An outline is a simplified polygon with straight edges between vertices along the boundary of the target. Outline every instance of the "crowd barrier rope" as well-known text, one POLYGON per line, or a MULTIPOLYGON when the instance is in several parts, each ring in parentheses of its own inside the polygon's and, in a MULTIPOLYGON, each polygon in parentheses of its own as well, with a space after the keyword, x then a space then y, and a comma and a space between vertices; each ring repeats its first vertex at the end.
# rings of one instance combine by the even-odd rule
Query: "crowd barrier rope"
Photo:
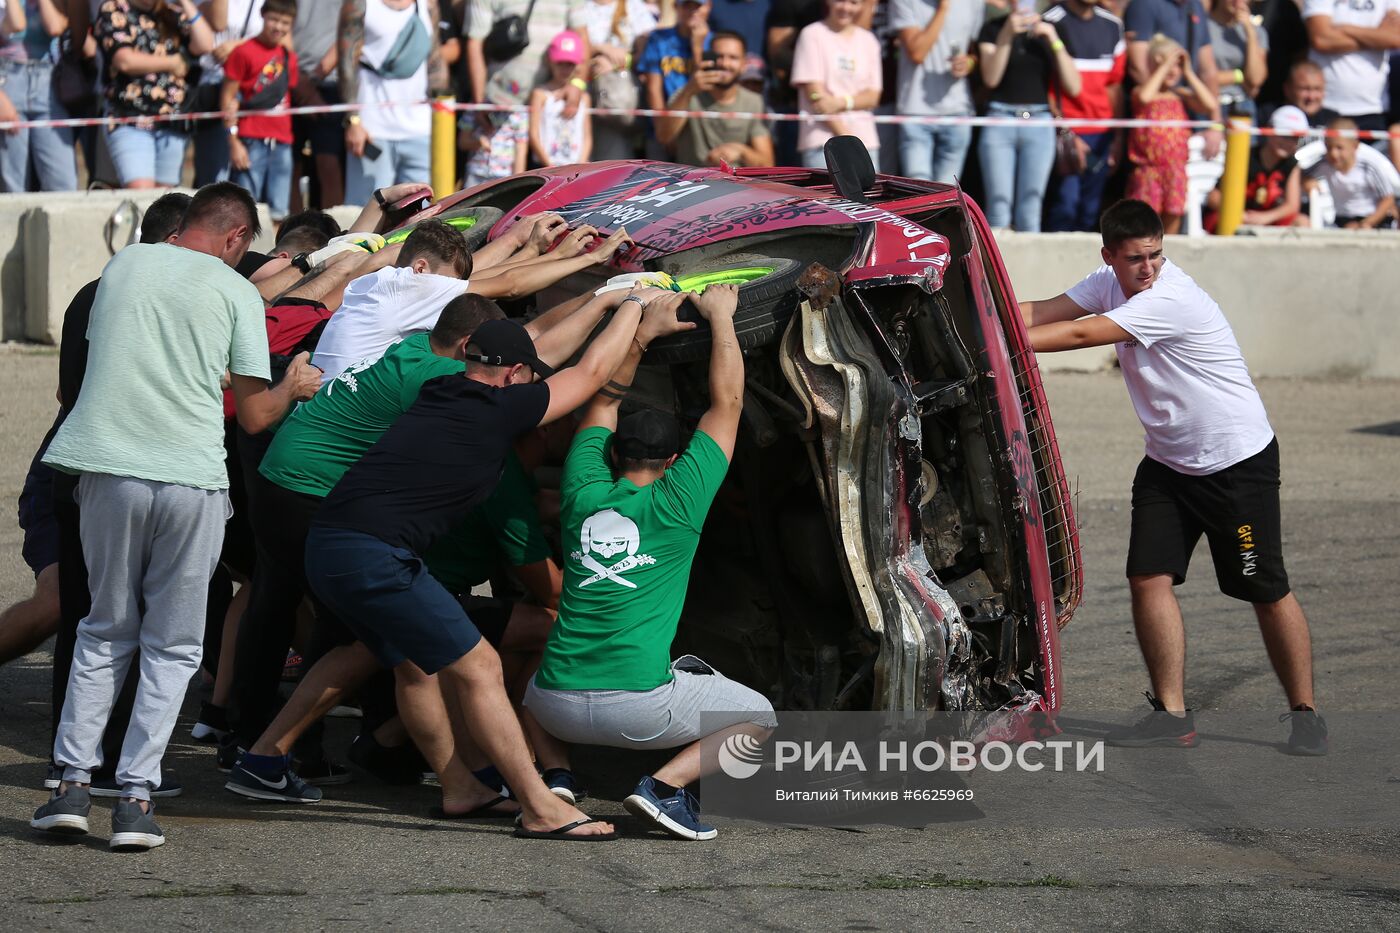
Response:
MULTIPOLYGON (((138 117, 116 117, 106 116, 0 122, 0 132, 46 127, 113 127, 123 125, 146 126, 225 118, 223 111, 202 111, 138 117)), ((831 115, 771 112, 743 113, 694 110, 661 110, 645 108, 615 109, 593 107, 588 110, 594 116, 635 117, 683 117, 691 119, 732 119, 749 117, 776 122, 813 122, 827 119, 831 115)), ((1123 129, 1161 127, 1230 131, 1236 128, 1223 123, 1209 120, 1176 120, 1162 121, 1116 118, 1053 118, 1035 121, 1039 124, 1076 129, 1123 129)), ((903 115, 874 113, 873 120, 878 124, 960 126, 1021 126, 1027 121, 1016 117, 903 115)), ((1275 130, 1271 128, 1251 125, 1240 130, 1259 137, 1284 136, 1312 139, 1332 137, 1377 140, 1400 138, 1400 131, 1310 129, 1304 132, 1275 130)), ((410 107, 428 105, 436 112, 477 113, 528 112, 528 106, 457 102, 448 97, 422 101, 388 103, 376 106, 410 107)), ((358 104, 323 105, 238 111, 239 115, 280 116, 320 115, 358 112, 365 108, 358 104)))

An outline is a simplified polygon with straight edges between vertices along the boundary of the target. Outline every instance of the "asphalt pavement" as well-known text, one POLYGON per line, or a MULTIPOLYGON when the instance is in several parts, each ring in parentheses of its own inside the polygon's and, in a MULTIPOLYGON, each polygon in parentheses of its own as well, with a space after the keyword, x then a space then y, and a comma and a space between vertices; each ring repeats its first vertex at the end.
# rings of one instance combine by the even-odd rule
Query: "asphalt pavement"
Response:
MULTIPOLYGON (((618 820, 624 840, 599 846, 516 841, 503 823, 441 824, 428 818, 433 788, 387 789, 363 776, 311 807, 276 807, 243 801, 223 792, 210 748, 188 742, 193 690, 168 758, 187 791, 158 807, 169 843, 146 854, 114 855, 105 850, 106 803, 94 804, 94 836, 67 844, 38 839, 26 822, 40 801, 48 738, 48 655, 45 649, 0 670, 0 903, 12 929, 430 928, 563 930, 886 929, 1238 929, 1243 930, 1400 929, 1400 847, 1394 822, 1341 826, 1295 818, 1287 830, 1260 825, 1197 827, 1068 824, 1035 816, 1057 808, 1050 788, 1017 825, 974 820, 907 829, 877 826, 814 830, 719 820, 720 837, 711 843, 683 843, 646 832, 620 809, 639 763, 628 755, 586 755, 578 768, 593 790, 589 812, 618 820)), ((1319 705, 1327 711, 1400 711, 1393 677, 1400 655, 1394 600, 1400 557, 1400 384, 1264 380, 1259 384, 1282 444, 1285 545, 1294 586, 1313 624, 1319 705)), ((1122 568, 1127 536, 1129 483, 1141 452, 1140 431, 1117 374, 1050 375, 1047 387, 1068 473, 1076 484, 1086 577, 1084 606, 1063 634, 1065 705, 1073 709, 1133 709, 1147 685, 1132 636, 1122 568)), ((1188 627, 1188 701, 1201 709, 1272 711, 1284 708, 1249 609, 1219 595, 1203 549, 1180 596, 1188 627)), ((14 502, 32 453, 52 418, 57 358, 53 351, 0 350, 0 500, 14 502)), ((20 559, 20 531, 9 521, 0 526, 0 606, 27 595, 31 580, 20 559)), ((332 723, 332 746, 348 741, 351 725, 332 723)), ((1382 781, 1400 783, 1393 761, 1382 781)))

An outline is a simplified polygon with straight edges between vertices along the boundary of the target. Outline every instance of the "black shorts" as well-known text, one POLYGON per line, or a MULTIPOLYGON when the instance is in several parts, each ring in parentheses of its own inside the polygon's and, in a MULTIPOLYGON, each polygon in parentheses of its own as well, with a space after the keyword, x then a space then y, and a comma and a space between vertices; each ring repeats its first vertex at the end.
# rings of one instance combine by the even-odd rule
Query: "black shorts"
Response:
POLYGON ((1132 487, 1131 536, 1126 570, 1128 577, 1171 573, 1177 586, 1184 582, 1193 550, 1203 534, 1208 539, 1220 590, 1228 596, 1254 603, 1274 602, 1290 593, 1281 544, 1279 448, 1276 437, 1261 452, 1218 472, 1204 476, 1185 475, 1145 457, 1138 468, 1132 487))
POLYGON ((46 448, 46 444, 35 457, 26 476, 18 502, 18 522, 23 532, 22 557, 36 577, 46 568, 59 561, 59 531, 53 508, 55 471, 41 462, 40 458, 46 448))

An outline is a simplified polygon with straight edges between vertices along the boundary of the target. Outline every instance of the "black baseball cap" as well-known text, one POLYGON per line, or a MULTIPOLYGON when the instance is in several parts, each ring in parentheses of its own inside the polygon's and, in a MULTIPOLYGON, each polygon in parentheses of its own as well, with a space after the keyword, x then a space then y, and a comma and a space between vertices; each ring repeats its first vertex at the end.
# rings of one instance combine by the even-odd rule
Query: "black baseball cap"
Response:
POLYGON ((475 350, 465 354, 465 359, 493 366, 528 365, 541 378, 554 374, 554 369, 543 362, 537 356, 533 341, 524 327, 517 321, 505 318, 486 321, 477 328, 470 339, 469 350, 475 350))
POLYGON ((622 418, 613 439, 614 450, 621 460, 664 460, 680 452, 680 432, 677 420, 671 415, 652 409, 644 409, 622 418))

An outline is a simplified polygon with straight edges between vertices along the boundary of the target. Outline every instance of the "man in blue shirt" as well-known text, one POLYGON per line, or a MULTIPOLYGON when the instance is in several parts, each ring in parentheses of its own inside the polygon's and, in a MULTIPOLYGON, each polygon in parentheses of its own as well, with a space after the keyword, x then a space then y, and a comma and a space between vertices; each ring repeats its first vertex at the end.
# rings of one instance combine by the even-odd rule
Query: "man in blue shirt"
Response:
POLYGON ((646 108, 660 110, 666 109, 666 102, 684 86, 710 45, 709 3, 696 0, 681 0, 677 5, 677 21, 674 27, 655 30, 648 39, 638 67, 646 93, 646 108))

